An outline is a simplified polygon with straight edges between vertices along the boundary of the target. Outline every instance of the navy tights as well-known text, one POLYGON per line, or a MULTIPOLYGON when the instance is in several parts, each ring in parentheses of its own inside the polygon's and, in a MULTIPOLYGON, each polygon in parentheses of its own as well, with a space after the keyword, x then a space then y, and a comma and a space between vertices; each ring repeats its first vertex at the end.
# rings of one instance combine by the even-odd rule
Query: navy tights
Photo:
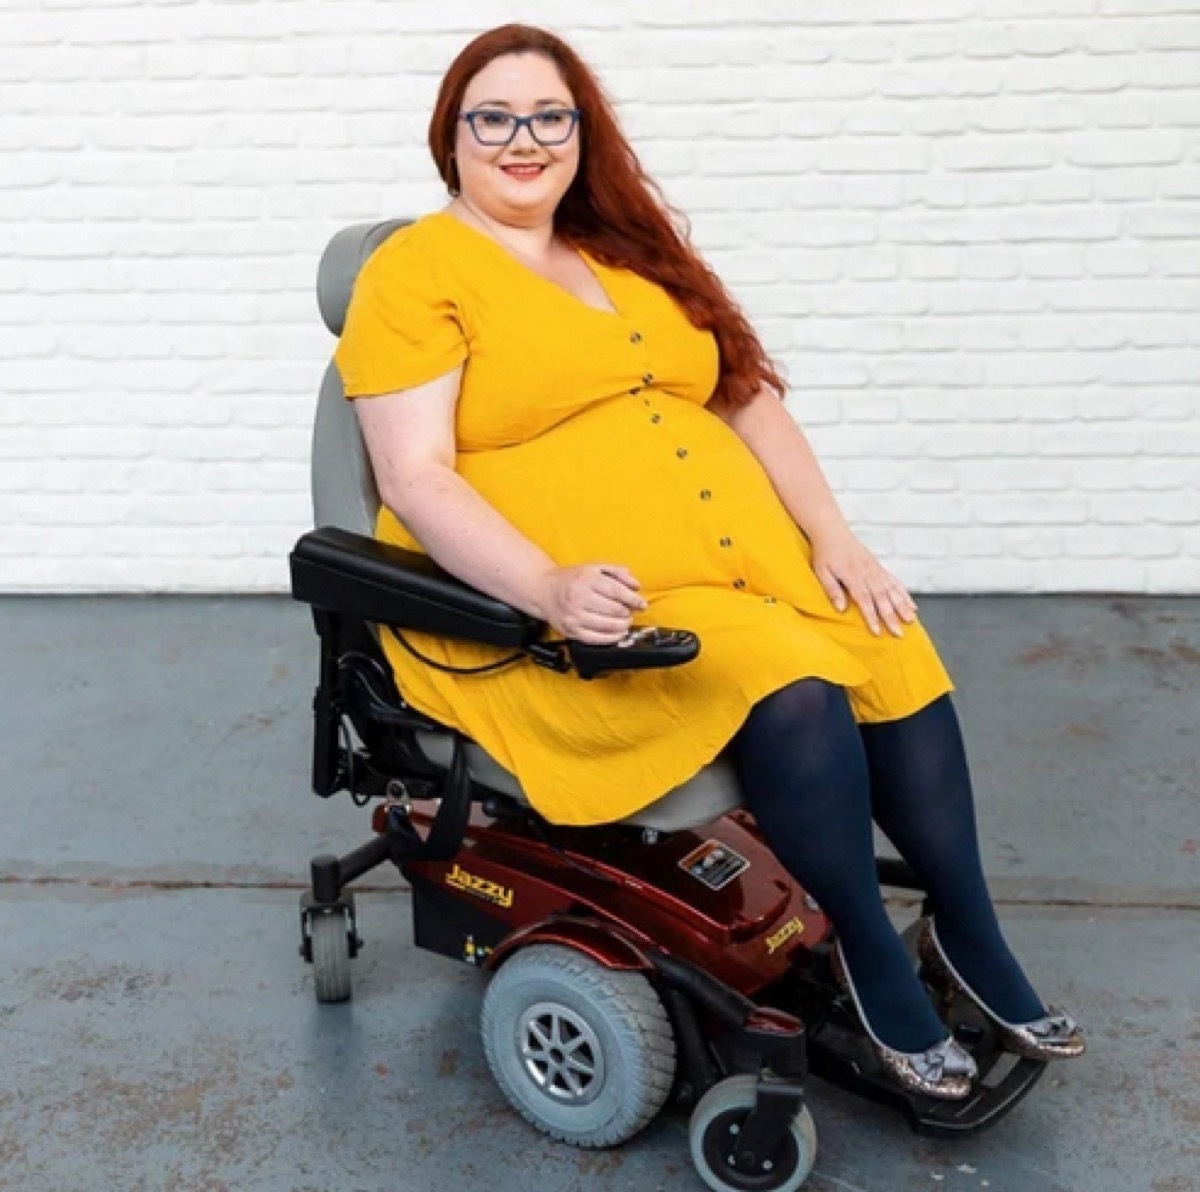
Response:
POLYGON ((883 724, 857 726, 844 690, 818 679, 802 679, 758 702, 732 743, 732 754, 747 803, 775 854, 832 919, 869 1024, 882 1042, 899 1051, 920 1052, 947 1034, 922 987, 885 910, 876 874, 872 824, 873 817, 918 877, 929 896, 942 945, 957 970, 997 1014, 1011 1022, 1026 1022, 1046 1012, 1002 937, 981 868, 970 779, 958 721, 948 694, 908 718, 883 724))

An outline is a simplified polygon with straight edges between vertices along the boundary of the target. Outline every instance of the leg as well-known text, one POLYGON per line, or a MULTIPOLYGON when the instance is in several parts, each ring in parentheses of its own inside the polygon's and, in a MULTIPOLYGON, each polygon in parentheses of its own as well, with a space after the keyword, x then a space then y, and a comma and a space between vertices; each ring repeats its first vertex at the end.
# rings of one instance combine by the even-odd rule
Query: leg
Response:
POLYGON ((957 970, 999 1016, 1015 1023, 1028 1022, 1047 1013, 1003 939, 985 881, 978 845, 972 790, 960 726, 948 694, 912 716, 893 722, 859 726, 868 764, 874 818, 921 880, 932 903, 938 939, 957 970))
POLYGON ((757 703, 733 742, 733 759, 749 807, 778 859, 818 901, 835 925, 848 967, 872 1031, 890 1048, 909 1053, 923 1051, 946 1038, 946 1029, 936 1014, 887 915, 877 880, 866 759, 844 690, 819 680, 806 678, 757 703))

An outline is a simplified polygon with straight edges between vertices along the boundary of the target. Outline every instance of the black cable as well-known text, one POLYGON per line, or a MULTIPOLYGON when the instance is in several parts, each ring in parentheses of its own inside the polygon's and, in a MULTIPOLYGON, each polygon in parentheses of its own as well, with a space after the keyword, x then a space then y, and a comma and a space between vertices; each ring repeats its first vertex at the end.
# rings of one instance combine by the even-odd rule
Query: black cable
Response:
POLYGON ((473 668, 459 668, 442 664, 422 654, 406 640, 400 632, 393 627, 392 631, 396 639, 405 650, 420 661, 437 670, 447 673, 469 675, 491 672, 527 659, 524 653, 518 653, 492 663, 473 668))
POLYGON ((357 756, 354 750, 346 717, 342 715, 339 719, 339 732, 346 761, 346 788, 349 792, 355 805, 361 807, 367 806, 371 800, 371 796, 366 793, 361 793, 355 789, 355 764, 357 756))

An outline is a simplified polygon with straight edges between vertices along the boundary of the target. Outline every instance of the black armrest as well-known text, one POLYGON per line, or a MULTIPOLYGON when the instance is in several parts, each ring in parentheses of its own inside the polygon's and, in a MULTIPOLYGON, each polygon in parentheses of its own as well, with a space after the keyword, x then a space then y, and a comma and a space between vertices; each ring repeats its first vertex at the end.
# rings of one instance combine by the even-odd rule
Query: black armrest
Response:
POLYGON ((289 557, 293 598, 318 608, 371 622, 505 647, 521 647, 538 639, 543 625, 516 608, 488 596, 452 577, 426 556, 334 527, 323 527, 301 536, 289 557))

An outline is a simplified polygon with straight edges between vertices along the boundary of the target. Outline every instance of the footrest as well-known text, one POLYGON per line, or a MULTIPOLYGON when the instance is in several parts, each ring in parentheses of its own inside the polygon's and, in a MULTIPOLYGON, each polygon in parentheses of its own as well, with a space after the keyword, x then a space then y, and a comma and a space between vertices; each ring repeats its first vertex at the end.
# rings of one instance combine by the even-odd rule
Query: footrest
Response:
POLYGON ((902 1091, 879 1067, 861 1030, 844 1028, 829 1020, 809 1036, 809 1063, 813 1074, 848 1091, 901 1111, 916 1134, 933 1137, 952 1137, 972 1133, 999 1121, 1029 1092, 1045 1072, 1046 1063, 984 1048, 971 1051, 980 1068, 980 1077, 970 1097, 961 1101, 938 1100, 902 1091))

